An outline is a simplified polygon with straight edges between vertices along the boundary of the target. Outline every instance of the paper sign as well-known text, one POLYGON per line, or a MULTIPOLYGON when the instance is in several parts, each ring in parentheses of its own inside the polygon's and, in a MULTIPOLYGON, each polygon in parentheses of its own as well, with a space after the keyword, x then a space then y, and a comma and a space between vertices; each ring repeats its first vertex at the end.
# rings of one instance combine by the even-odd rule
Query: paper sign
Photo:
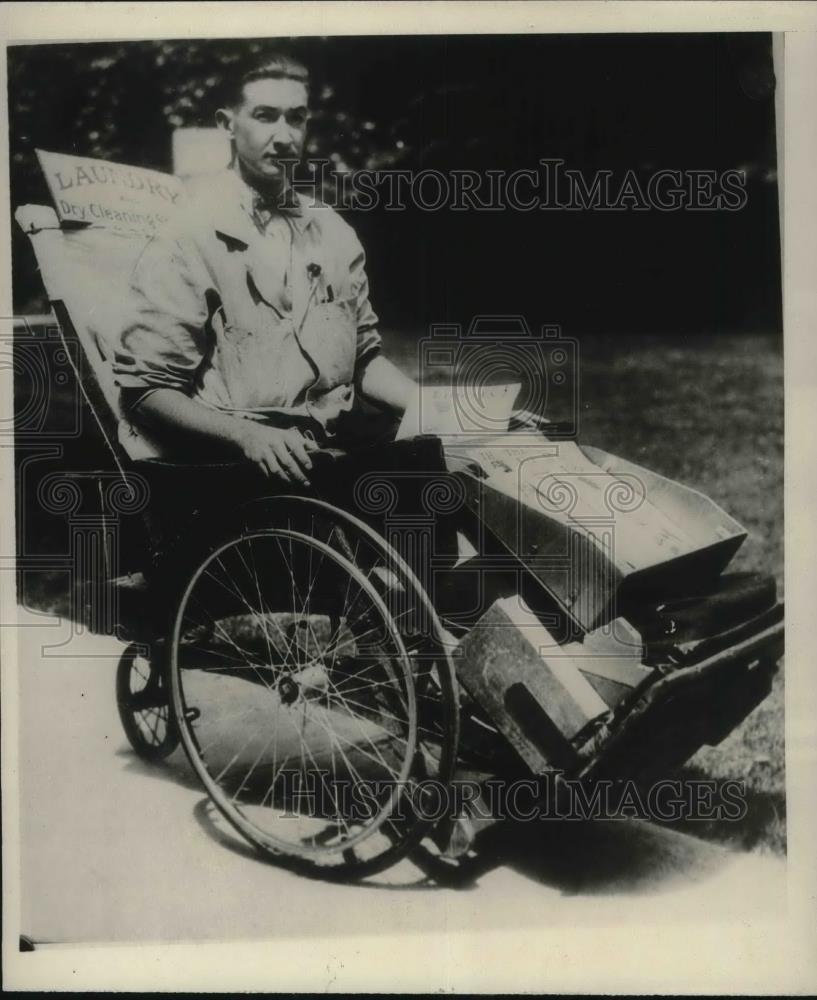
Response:
POLYGON ((51 193, 60 221, 91 224, 120 230, 152 232, 168 220, 185 198, 185 190, 181 181, 174 176, 157 171, 89 158, 37 150, 37 155, 51 193))
POLYGON ((396 436, 397 440, 424 434, 431 434, 446 437, 503 432, 507 430, 515 401, 521 388, 520 383, 489 386, 422 386, 409 403, 396 436))

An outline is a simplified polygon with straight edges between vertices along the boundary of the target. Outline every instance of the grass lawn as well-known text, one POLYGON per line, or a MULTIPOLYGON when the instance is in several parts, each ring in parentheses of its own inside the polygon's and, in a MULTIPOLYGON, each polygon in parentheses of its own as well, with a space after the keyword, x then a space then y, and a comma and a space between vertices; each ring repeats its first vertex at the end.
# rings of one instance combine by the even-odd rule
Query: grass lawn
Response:
MULTIPOLYGON (((582 342, 582 438, 704 492, 747 527, 749 536, 730 568, 774 574, 781 599, 784 585, 783 482, 784 431, 782 345, 779 337, 743 336, 680 341, 582 342)), ((687 766, 691 775, 714 779, 735 778, 746 782, 748 812, 745 821, 711 827, 710 834, 734 843, 785 852, 784 680, 779 672, 771 695, 720 746, 703 748, 687 766)))

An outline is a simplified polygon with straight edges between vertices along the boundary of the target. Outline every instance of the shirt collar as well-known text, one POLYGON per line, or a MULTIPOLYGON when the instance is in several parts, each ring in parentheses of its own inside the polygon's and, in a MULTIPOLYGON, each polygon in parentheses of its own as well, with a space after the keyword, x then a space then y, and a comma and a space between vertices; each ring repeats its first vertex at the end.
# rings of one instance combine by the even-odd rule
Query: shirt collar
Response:
POLYGON ((312 218, 305 210, 303 199, 291 187, 286 190, 283 197, 279 200, 268 197, 247 183, 235 168, 230 168, 238 194, 238 200, 242 211, 254 222, 257 213, 262 212, 273 214, 278 214, 289 219, 301 233, 311 223, 312 218))
MULTIPOLYGON (((236 240, 248 246, 261 237, 253 219, 253 200, 258 194, 231 167, 212 180, 216 187, 208 186, 207 193, 213 227, 218 233, 236 240)), ((282 216, 287 218, 298 232, 302 234, 315 222, 315 213, 308 201, 296 192, 292 192, 292 197, 282 205, 276 207, 282 216)))

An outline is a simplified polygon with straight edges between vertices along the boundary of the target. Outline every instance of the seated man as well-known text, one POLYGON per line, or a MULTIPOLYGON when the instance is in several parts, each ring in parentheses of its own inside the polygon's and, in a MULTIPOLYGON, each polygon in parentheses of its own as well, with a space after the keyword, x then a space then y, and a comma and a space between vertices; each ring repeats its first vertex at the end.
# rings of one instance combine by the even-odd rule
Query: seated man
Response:
POLYGON ((359 394, 396 415, 404 410, 415 385, 381 354, 376 315, 370 305, 364 251, 353 230, 332 208, 312 203, 292 189, 289 170, 302 154, 308 116, 308 73, 302 65, 281 53, 238 73, 215 120, 230 136, 233 156, 228 170, 192 182, 189 202, 166 229, 151 240, 132 274, 134 302, 113 363, 127 416, 177 446, 181 455, 230 455, 254 462, 266 475, 307 484, 312 451, 331 441, 359 394))

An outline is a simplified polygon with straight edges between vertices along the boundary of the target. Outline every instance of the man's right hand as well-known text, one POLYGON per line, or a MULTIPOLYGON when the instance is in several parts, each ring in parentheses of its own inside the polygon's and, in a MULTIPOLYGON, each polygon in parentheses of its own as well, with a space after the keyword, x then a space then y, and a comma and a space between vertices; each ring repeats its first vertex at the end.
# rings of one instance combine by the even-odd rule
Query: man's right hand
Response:
POLYGON ((296 428, 274 428, 254 421, 211 409, 175 389, 163 387, 152 391, 136 404, 139 421, 159 430, 169 427, 178 432, 184 432, 237 449, 249 460, 259 465, 265 475, 273 476, 287 483, 295 481, 308 485, 307 475, 312 465, 309 454, 320 447, 296 428))
POLYGON ((239 418, 235 440, 244 457, 258 465, 265 474, 288 483, 295 481, 309 486, 308 474, 313 465, 308 453, 318 449, 318 445, 296 428, 274 428, 247 419, 239 418))

